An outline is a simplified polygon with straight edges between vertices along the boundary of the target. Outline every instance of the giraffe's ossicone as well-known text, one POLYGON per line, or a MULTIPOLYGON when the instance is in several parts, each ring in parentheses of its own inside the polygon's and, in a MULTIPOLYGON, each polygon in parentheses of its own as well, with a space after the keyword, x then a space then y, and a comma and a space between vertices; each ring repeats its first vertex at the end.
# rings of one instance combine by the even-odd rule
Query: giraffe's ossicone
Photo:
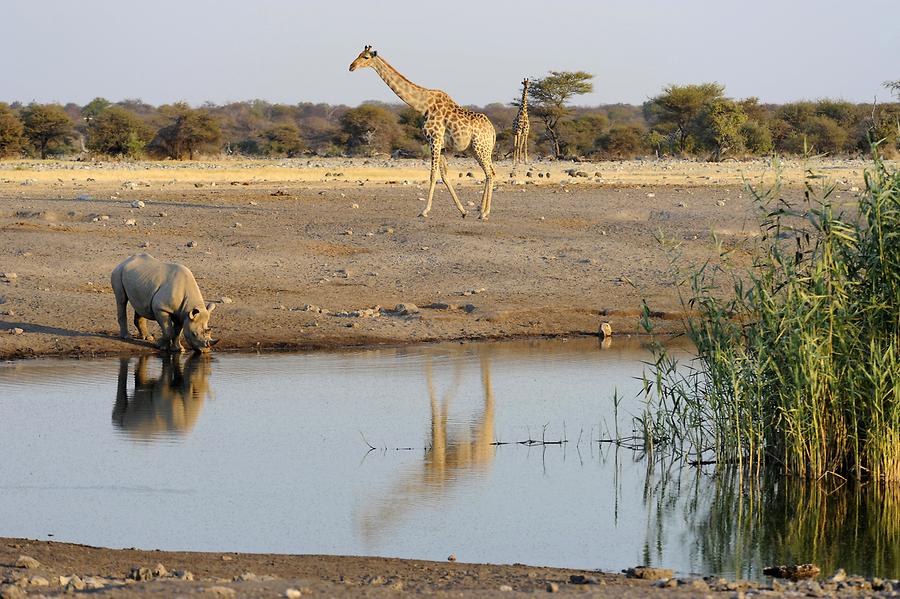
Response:
POLYGON ((420 216, 426 217, 430 211, 435 188, 439 173, 462 216, 467 214, 449 178, 446 161, 442 154, 445 145, 455 151, 463 151, 471 146, 475 157, 485 174, 485 180, 479 219, 487 219, 490 213, 493 182, 495 172, 492 163, 492 154, 496 139, 495 129, 486 115, 462 108, 442 90, 424 88, 409 81, 367 45, 349 67, 350 71, 366 67, 372 67, 389 87, 408 105, 425 116, 423 130, 431 148, 431 161, 430 184, 426 205, 420 216))

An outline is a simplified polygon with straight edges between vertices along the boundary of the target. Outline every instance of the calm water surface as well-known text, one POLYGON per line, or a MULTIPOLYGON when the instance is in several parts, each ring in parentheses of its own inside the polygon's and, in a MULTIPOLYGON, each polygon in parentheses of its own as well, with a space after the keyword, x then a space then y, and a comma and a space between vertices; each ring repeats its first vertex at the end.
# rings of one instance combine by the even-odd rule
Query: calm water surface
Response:
POLYGON ((0 364, 0 535, 62 540, 105 546, 188 550, 377 555, 443 560, 452 552, 462 561, 539 564, 613 570, 642 563, 665 565, 680 571, 758 577, 762 565, 809 560, 882 576, 900 576, 900 498, 892 489, 806 486, 787 480, 746 481, 647 459, 640 454, 596 442, 618 426, 623 435, 631 430, 631 414, 639 414, 642 364, 649 356, 638 344, 619 339, 604 349, 593 339, 480 344, 453 344, 334 353, 233 355, 167 360, 154 356, 124 360, 37 360, 0 364), (513 442, 543 438, 567 444, 527 447, 513 442), (615 389, 624 400, 615 411, 612 400, 615 389))

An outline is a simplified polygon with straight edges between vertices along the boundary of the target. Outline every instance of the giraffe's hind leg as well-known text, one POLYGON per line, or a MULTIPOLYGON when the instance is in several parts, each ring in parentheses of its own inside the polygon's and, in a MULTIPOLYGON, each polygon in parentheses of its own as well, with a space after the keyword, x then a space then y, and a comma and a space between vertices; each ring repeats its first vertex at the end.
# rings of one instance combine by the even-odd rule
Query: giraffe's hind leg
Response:
POLYGON ((495 173, 492 165, 491 150, 479 145, 475 147, 475 157, 485 174, 485 181, 479 218, 481 220, 487 220, 490 213, 491 207, 493 180, 495 173))
POLYGON ((441 177, 451 196, 462 216, 464 219, 466 217, 467 213, 464 207, 460 201, 450 179, 449 178, 446 158, 441 154, 439 164, 441 177))
POLYGON ((439 168, 440 162, 442 158, 441 154, 442 150, 442 135, 438 136, 432 136, 431 147, 431 165, 429 191, 425 208, 419 215, 421 217, 427 217, 431 209, 439 168))

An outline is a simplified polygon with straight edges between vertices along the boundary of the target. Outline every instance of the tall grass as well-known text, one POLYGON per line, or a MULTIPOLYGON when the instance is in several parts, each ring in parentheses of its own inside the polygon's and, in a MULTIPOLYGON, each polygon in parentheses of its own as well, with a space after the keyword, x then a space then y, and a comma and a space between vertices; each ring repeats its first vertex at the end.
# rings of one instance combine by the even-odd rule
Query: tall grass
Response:
POLYGON ((659 347, 645 383, 647 410, 641 422, 649 447, 665 444, 692 455, 697 462, 733 463, 756 469, 772 466, 803 477, 819 478, 829 474, 860 479, 900 480, 900 174, 877 159, 865 174, 865 189, 856 205, 843 212, 833 204, 834 186, 814 187, 814 179, 808 180, 803 203, 798 209, 781 199, 779 184, 765 191, 750 190, 763 212, 750 269, 728 268, 729 251, 689 271, 681 287, 688 334, 697 347, 697 359, 685 368, 659 347), (726 292, 719 286, 724 277, 730 285, 726 292))

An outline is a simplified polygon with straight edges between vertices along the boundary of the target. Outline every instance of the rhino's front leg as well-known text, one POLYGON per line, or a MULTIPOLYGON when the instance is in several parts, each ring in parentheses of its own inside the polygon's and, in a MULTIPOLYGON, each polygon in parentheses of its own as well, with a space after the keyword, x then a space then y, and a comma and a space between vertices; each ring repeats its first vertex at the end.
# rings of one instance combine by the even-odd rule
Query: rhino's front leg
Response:
POLYGON ((134 325, 136 326, 138 333, 138 338, 148 341, 153 341, 153 336, 149 332, 147 326, 147 319, 135 312, 134 317, 134 325))
POLYGON ((157 321, 162 331, 162 335, 158 345, 160 349, 176 353, 179 353, 183 351, 180 341, 181 325, 168 313, 157 313, 157 321))

